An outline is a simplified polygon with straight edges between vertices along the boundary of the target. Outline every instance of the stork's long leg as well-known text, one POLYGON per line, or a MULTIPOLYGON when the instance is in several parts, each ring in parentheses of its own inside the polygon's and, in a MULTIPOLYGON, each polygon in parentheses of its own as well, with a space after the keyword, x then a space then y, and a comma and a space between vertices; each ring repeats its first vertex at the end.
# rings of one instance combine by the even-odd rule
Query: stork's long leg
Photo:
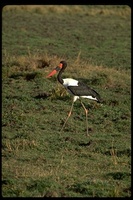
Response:
POLYGON ((72 102, 71 108, 65 121, 60 131, 61 132, 65 126, 67 121, 68 121, 69 117, 71 116, 74 103, 74 98, 72 102))
POLYGON ((88 109, 86 109, 86 108, 81 100, 80 98, 80 100, 81 104, 85 111, 86 117, 86 126, 87 132, 87 136, 89 136, 88 131, 88 109))

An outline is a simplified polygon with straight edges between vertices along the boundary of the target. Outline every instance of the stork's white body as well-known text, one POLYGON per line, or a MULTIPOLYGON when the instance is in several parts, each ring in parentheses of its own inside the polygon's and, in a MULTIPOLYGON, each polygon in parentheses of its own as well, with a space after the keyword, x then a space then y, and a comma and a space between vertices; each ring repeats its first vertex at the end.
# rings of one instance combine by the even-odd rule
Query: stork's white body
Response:
POLYGON ((92 100, 96 100, 98 99, 91 97, 93 96, 81 96, 79 97, 80 96, 75 96, 72 94, 72 93, 68 88, 68 86, 75 86, 79 87, 78 84, 79 81, 71 78, 67 78, 63 79, 63 85, 69 93, 69 94, 73 95, 74 97, 73 101, 75 102, 76 100, 80 98, 80 97, 82 98, 87 98, 92 100))

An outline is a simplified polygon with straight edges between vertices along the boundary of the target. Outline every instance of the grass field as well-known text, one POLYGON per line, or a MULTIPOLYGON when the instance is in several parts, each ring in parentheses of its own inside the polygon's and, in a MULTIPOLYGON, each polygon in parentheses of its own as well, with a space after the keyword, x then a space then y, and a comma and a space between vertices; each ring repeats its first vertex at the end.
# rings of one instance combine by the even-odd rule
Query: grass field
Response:
POLYGON ((127 6, 76 6, 7 6, 3 8, 2 17, 2 197, 131 197, 131 9, 127 6), (60 133, 61 127, 69 111, 72 101, 71 97, 57 81, 55 76, 49 79, 46 78, 49 72, 63 59, 67 61, 68 65, 63 77, 70 77, 81 80, 96 90, 101 96, 103 100, 102 105, 84 98, 83 102, 89 110, 88 117, 89 131, 90 137, 86 137, 85 114, 78 100, 76 101, 72 115, 68 121, 64 130, 60 133))

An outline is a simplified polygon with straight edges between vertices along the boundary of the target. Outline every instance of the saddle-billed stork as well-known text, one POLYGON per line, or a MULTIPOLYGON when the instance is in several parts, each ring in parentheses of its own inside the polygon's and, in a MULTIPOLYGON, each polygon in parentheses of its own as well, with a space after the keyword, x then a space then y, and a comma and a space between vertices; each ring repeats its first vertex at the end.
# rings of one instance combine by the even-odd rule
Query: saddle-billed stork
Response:
POLYGON ((77 99, 80 99, 81 104, 85 112, 86 116, 86 122, 87 132, 87 136, 89 135, 88 132, 88 110, 83 103, 80 98, 87 98, 98 102, 99 103, 101 102, 101 98, 99 94, 93 89, 88 86, 82 82, 71 78, 68 78, 62 79, 62 74, 66 68, 67 66, 67 65, 66 61, 61 61, 57 67, 47 76, 47 78, 52 76, 58 72, 59 72, 57 76, 58 81, 60 82, 71 95, 73 95, 73 99, 72 103, 71 108, 65 121, 61 129, 61 132, 65 126, 66 123, 71 115, 74 103, 77 99))

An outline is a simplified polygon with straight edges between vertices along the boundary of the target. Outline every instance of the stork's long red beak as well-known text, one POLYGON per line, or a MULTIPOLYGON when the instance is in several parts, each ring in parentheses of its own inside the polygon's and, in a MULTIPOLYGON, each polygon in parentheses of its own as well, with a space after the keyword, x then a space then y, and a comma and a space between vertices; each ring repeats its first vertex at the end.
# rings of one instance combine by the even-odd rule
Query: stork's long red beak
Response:
POLYGON ((57 73, 56 67, 51 73, 46 76, 46 78, 48 78, 52 76, 57 73))
POLYGON ((62 67, 62 63, 60 63, 59 66, 58 66, 51 72, 49 72, 51 73, 47 75, 46 78, 48 78, 52 76, 58 72, 62 67))

